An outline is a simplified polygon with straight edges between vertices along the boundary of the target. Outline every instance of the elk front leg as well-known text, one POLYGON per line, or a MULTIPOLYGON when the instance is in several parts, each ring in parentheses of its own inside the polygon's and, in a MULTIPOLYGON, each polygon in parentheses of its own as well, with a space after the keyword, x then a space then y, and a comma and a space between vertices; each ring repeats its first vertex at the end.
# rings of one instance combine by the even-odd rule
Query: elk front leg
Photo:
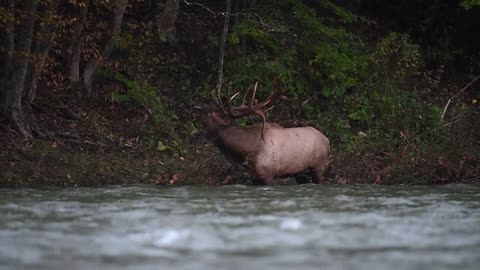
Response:
POLYGON ((254 180, 254 184, 263 185, 269 185, 273 183, 273 179, 275 178, 275 173, 268 168, 257 164, 256 166, 255 164, 253 175, 255 179, 254 180))
POLYGON ((318 184, 326 182, 324 180, 323 174, 325 170, 324 166, 321 167, 316 169, 313 169, 312 172, 312 182, 318 184))
POLYGON ((253 181, 253 184, 256 185, 272 185, 273 183, 273 178, 261 178, 255 177, 253 181))

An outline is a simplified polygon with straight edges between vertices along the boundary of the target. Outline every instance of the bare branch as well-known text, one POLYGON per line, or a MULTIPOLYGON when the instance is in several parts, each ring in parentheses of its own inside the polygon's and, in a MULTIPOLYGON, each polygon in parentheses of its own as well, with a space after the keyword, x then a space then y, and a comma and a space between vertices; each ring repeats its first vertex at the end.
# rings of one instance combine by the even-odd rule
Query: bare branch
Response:
MULTIPOLYGON (((272 27, 268 24, 265 21, 260 15, 252 12, 237 12, 233 13, 232 14, 231 9, 223 12, 216 12, 214 11, 210 8, 200 3, 194 2, 188 2, 187 0, 183 0, 184 3, 188 6, 192 6, 192 5, 201 7, 201 8, 214 15, 227 16, 249 15, 251 15, 257 18, 259 22, 257 23, 259 24, 268 31, 273 32, 278 31, 272 27)), ((251 9, 255 3, 255 1, 254 1, 248 9, 251 9)))
POLYGON ((222 15, 226 13, 219 13, 215 12, 206 6, 202 4, 198 3, 192 3, 185 0, 182 1, 188 6, 193 5, 199 6, 207 11, 212 14, 217 15, 222 14, 222 15))
POLYGON ((445 106, 441 116, 441 120, 443 121, 448 108, 451 103, 453 99, 457 98, 458 96, 464 92, 472 85, 478 80, 480 79, 480 75, 475 78, 458 92, 448 100, 446 105, 445 106))

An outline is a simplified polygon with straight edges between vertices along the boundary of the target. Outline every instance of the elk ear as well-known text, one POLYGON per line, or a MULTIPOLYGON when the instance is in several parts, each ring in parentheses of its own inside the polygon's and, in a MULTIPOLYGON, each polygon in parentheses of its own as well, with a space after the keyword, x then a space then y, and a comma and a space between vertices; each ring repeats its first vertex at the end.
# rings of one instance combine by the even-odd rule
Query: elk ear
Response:
POLYGON ((224 117, 220 114, 217 112, 212 112, 212 113, 208 115, 210 116, 218 123, 222 125, 227 125, 231 122, 230 121, 228 118, 224 117))
POLYGON ((192 106, 192 109, 195 111, 199 112, 203 112, 212 111, 212 106, 205 104, 200 104, 192 106))
POLYGON ((209 111, 205 108, 205 106, 203 105, 196 105, 192 106, 192 112, 193 116, 197 117, 209 111))

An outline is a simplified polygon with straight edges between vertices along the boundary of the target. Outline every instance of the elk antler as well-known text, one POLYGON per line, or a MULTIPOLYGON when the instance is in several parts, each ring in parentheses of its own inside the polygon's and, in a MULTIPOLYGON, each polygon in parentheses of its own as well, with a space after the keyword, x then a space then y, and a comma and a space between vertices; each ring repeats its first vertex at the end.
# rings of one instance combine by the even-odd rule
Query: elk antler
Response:
MULTIPOLYGON (((245 103, 248 95, 250 91, 251 87, 249 87, 245 93, 241 104, 237 106, 232 105, 233 100, 241 93, 239 91, 229 98, 229 99, 225 106, 221 100, 220 93, 217 89, 216 94, 216 102, 214 98, 214 102, 221 111, 233 119, 238 119, 246 116, 252 114, 256 114, 262 117, 263 122, 262 131, 261 135, 263 140, 265 137, 265 132, 266 120, 265 113, 275 107, 274 101, 280 96, 279 91, 275 91, 273 86, 270 94, 265 100, 257 103, 255 98, 258 86, 258 82, 256 82, 253 88, 251 99, 248 105, 245 103)), ((278 77, 276 77, 273 84, 274 86, 278 77)))
POLYGON ((227 115, 229 114, 225 109, 220 93, 221 88, 219 85, 215 88, 217 89, 212 90, 210 94, 213 102, 216 107, 223 113, 227 115))

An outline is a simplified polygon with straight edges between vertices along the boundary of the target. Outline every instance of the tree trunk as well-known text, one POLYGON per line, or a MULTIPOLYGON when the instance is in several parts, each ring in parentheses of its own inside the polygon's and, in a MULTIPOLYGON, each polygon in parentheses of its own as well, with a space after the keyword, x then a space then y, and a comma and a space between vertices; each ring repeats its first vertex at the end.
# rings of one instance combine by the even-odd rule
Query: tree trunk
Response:
POLYGON ((73 12, 73 16, 76 20, 72 28, 72 32, 73 32, 70 44, 67 50, 66 62, 67 70, 68 74, 67 75, 70 80, 70 82, 73 87, 77 87, 80 82, 80 72, 82 40, 82 36, 85 23, 87 18, 90 1, 86 1, 84 6, 77 7, 72 5, 73 12))
POLYGON ((37 32, 37 35, 40 39, 35 42, 35 45, 33 50, 33 54, 36 58, 35 62, 31 64, 30 69, 29 75, 27 78, 25 90, 24 100, 24 104, 26 107, 30 107, 36 95, 37 85, 43 71, 45 61, 48 55, 52 43, 55 36, 56 29, 58 25, 56 25, 53 17, 55 14, 60 1, 56 0, 51 3, 47 5, 44 11, 45 17, 43 24, 42 23, 37 32))
POLYGON ((240 21, 240 17, 239 13, 241 9, 241 0, 235 0, 234 11, 234 25, 238 25, 240 21))
POLYGON ((157 27, 159 38, 162 42, 166 42, 175 43, 175 31, 176 33, 175 23, 177 18, 179 7, 179 0, 166 0, 164 7, 158 15, 156 19, 157 27))
POLYGON ((9 0, 7 8, 8 12, 10 13, 12 17, 8 19, 5 29, 2 32, 2 47, 5 47, 5 53, 1 56, 2 64, 2 69, 0 73, 0 83, 1 81, 0 90, 0 102, 4 100, 5 97, 3 96, 7 82, 11 75, 13 68, 13 64, 15 44, 14 39, 14 20, 13 15, 14 17, 15 1, 13 0, 9 0))
POLYGON ((218 92, 221 92, 222 87, 223 83, 223 74, 224 60, 226 44, 228 32, 229 22, 230 17, 231 13, 231 0, 226 0, 226 8, 224 24, 221 40, 219 52, 218 76, 218 92))
POLYGON ((94 75, 98 67, 104 59, 108 59, 115 45, 117 38, 121 32, 121 27, 123 19, 124 13, 128 4, 128 0, 116 0, 115 3, 114 12, 112 18, 111 27, 106 35, 105 41, 101 53, 100 58, 94 59, 87 63, 84 69, 82 76, 82 88, 84 96, 90 96, 92 93, 92 87, 94 79, 94 75))
MULTIPOLYGON (((246 0, 236 0, 235 4, 234 13, 235 13, 234 18, 235 18, 234 23, 235 25, 239 25, 241 21, 241 14, 240 14, 243 8, 245 8, 247 4, 245 1, 246 0)), ((240 52, 242 56, 246 56, 246 39, 242 36, 240 36, 240 52)))
POLYGON ((24 118, 22 107, 22 98, 24 89, 25 81, 30 55, 32 39, 35 21, 35 17, 34 15, 38 1, 34 0, 26 1, 22 16, 19 20, 19 25, 16 30, 17 36, 17 41, 14 59, 13 72, 9 79, 10 80, 5 91, 5 98, 2 107, 2 112, 7 119, 20 134, 25 137, 31 138, 31 132, 24 118))
MULTIPOLYGON (((241 54, 242 56, 246 56, 247 54, 247 40, 245 37, 241 36, 240 37, 240 44, 241 54)), ((249 9, 253 9, 256 3, 256 0, 250 0, 243 3, 243 8, 249 9)), ((237 22, 236 20, 236 24, 238 24, 240 23, 240 19, 239 18, 237 22)))

